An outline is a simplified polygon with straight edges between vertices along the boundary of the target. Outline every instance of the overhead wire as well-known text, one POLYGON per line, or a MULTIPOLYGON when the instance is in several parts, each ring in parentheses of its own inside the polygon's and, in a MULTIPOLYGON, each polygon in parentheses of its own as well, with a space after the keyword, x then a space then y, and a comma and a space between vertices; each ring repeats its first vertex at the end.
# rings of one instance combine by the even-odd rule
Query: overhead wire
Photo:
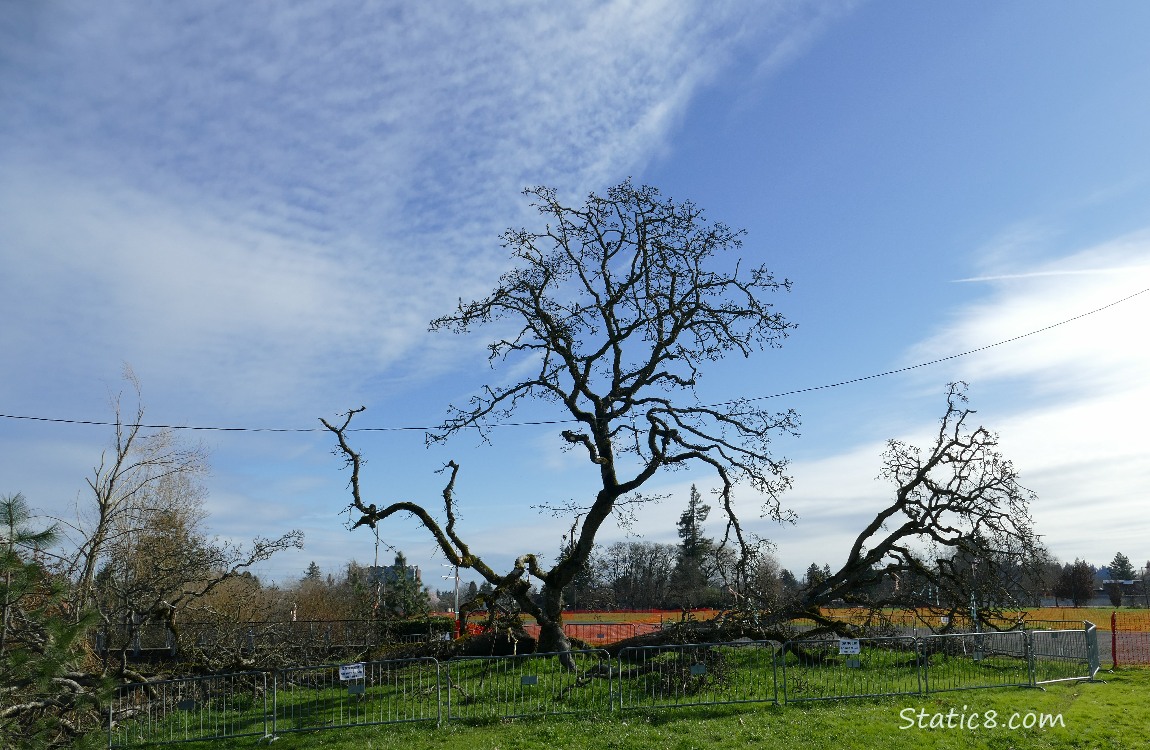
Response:
MULTIPOLYGON (((911 371, 985 351, 1037 335, 1099 313, 1147 293, 1150 288, 1146 288, 1097 308, 1049 325, 993 343, 936 359, 886 371, 825 384, 760 396, 749 397, 706 405, 712 408, 741 402, 765 400, 835 388, 911 371)), ((0 414, 0 418, 58 424, 98 426, 108 426, 149 429, 231 432, 270 433, 301 433, 326 432, 327 428, 316 427, 304 428, 194 426, 182 425, 130 423, 20 415, 0 414)), ((404 431, 425 432, 442 428, 439 426, 350 427, 347 432, 400 432, 404 431)), ((576 420, 565 419, 495 423, 485 427, 514 427, 568 424, 576 420)))

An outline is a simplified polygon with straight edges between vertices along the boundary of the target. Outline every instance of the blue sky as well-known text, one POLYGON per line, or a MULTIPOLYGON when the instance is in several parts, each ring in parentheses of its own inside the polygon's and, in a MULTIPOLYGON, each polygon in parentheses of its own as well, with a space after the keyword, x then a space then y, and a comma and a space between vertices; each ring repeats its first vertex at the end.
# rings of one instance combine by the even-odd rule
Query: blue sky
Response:
MULTIPOLYGON (((941 413, 948 381, 969 380, 972 403, 1040 500, 1033 509, 1039 531, 1057 557, 1103 564, 1121 550, 1138 564, 1150 557, 1144 499, 1150 489, 1150 359, 1144 334, 1149 312, 1150 250, 1150 55, 1144 44, 1150 6, 1139 4, 797 2, 343 3, 12 3, 0 19, 0 344, 5 354, 0 410, 5 415, 101 421, 128 362, 142 381, 148 422, 192 426, 310 428, 348 408, 367 405, 361 427, 431 426, 485 382, 507 374, 486 368, 483 337, 428 333, 426 323, 463 298, 482 296, 509 266, 497 235, 533 221, 520 189, 551 184, 573 203, 629 176, 706 208, 709 217, 748 230, 743 254, 795 282, 775 303, 798 327, 782 349, 712 367, 699 387, 703 402, 794 391, 902 368, 1000 342, 1126 300, 1105 310, 1021 340, 905 373, 772 399, 802 416, 801 437, 778 439, 775 454, 792 459, 794 527, 753 520, 761 502, 746 492, 738 500, 748 525, 775 541, 782 564, 801 572, 811 561, 835 563, 891 490, 875 479, 885 440, 925 441, 941 413)), ((463 436, 429 451, 417 429, 359 433, 371 498, 437 501, 444 461, 459 460, 463 531, 498 565, 525 551, 554 554, 565 525, 532 507, 586 497, 594 478, 551 427, 505 428, 485 447, 463 436)), ((328 569, 373 556, 372 535, 341 526, 346 479, 324 433, 194 432, 212 452, 208 525, 229 539, 303 528, 307 548, 270 561, 260 572, 279 581, 297 577, 311 559, 328 569)), ((0 493, 20 492, 45 512, 70 517, 112 432, 106 427, 0 418, 0 493)), ((709 476, 677 473, 657 482, 672 497, 648 511, 635 529, 646 539, 670 542, 691 481, 709 490, 709 476)), ((439 563, 425 533, 399 522, 382 537, 428 570, 439 563)))

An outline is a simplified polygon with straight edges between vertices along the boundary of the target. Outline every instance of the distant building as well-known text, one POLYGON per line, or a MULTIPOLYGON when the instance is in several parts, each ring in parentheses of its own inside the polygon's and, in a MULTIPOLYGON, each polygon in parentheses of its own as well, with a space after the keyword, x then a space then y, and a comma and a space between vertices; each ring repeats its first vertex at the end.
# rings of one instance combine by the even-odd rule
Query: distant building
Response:
POLYGON ((371 583, 382 583, 386 586, 403 579, 413 580, 422 586, 421 572, 419 567, 410 565, 406 566, 390 565, 386 566, 368 566, 366 570, 367 580, 371 583))

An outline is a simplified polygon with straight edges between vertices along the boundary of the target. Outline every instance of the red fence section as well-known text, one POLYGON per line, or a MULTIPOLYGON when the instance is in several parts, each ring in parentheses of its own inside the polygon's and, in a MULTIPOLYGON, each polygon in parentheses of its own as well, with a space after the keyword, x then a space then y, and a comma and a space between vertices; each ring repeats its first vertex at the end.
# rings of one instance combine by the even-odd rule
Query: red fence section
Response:
POLYGON ((1143 611, 1139 612, 1117 611, 1111 614, 1111 643, 1114 667, 1136 665, 1150 665, 1150 612, 1143 611))

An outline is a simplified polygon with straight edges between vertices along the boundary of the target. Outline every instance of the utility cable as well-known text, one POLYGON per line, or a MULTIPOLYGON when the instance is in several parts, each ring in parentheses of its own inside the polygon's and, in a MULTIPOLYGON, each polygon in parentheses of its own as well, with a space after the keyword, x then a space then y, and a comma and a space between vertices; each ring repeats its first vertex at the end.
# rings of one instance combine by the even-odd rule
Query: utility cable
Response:
MULTIPOLYGON (((1105 305, 1067 319, 1004 340, 940 358, 904 367, 845 380, 761 396, 710 404, 708 408, 728 405, 744 401, 758 401, 831 389, 910 371, 971 355, 1037 335, 1104 311, 1149 292, 1147 288, 1105 305)), ((327 432, 326 428, 283 428, 198 426, 124 423, 101 421, 0 414, 0 418, 58 424, 127 427, 131 428, 228 432, 274 433, 298 433, 327 432)), ((349 428, 347 432, 400 432, 404 431, 425 432, 439 430, 442 426, 396 426, 392 427, 373 427, 349 428)), ((568 419, 495 423, 486 427, 514 427, 568 424, 576 421, 568 419)))

